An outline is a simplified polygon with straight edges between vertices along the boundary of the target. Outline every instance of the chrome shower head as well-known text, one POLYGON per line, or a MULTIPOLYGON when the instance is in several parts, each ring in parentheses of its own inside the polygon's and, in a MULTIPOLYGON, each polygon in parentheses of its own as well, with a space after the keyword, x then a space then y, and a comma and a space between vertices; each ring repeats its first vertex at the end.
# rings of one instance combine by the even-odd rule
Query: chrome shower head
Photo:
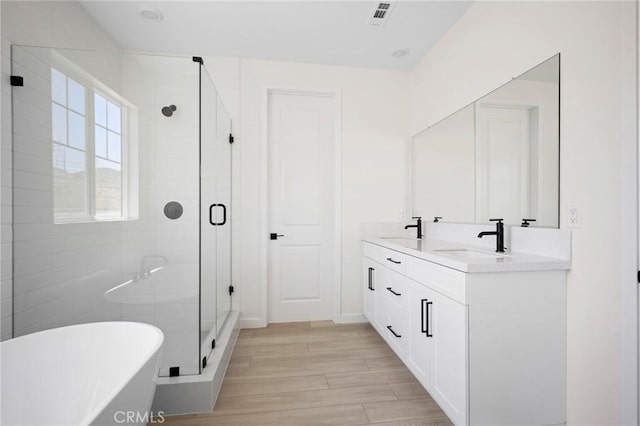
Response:
POLYGON ((169 105, 171 106, 167 106, 163 107, 161 111, 163 115, 167 117, 171 117, 172 116, 174 111, 176 111, 177 107, 174 105, 169 105))

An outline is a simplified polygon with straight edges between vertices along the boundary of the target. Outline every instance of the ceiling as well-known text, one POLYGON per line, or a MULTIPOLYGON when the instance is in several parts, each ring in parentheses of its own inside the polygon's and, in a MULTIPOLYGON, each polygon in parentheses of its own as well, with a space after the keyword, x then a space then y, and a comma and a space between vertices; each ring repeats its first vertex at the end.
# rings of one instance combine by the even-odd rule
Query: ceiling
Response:
POLYGON ((407 0, 391 1, 392 8, 384 24, 378 27, 370 25, 370 19, 379 2, 368 1, 122 1, 81 0, 81 4, 106 31, 126 50, 204 56, 227 56, 400 70, 411 69, 470 7, 473 1, 411 1, 407 0), (155 9, 164 16, 161 21, 152 21, 141 18, 139 12, 143 9, 155 9), (392 52, 409 49, 405 56, 395 57, 392 52))

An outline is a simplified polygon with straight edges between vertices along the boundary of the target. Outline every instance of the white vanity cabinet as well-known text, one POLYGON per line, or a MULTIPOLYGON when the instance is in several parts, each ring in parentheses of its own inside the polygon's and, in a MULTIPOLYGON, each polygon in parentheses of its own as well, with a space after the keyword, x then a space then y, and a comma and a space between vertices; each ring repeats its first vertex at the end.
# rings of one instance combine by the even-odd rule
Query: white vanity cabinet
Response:
POLYGON ((363 243, 365 274, 365 315, 455 425, 559 425, 566 421, 566 270, 534 270, 467 273, 411 255, 411 250, 395 250, 368 242, 363 243), (369 289, 369 268, 374 268, 372 279, 374 291, 369 289))

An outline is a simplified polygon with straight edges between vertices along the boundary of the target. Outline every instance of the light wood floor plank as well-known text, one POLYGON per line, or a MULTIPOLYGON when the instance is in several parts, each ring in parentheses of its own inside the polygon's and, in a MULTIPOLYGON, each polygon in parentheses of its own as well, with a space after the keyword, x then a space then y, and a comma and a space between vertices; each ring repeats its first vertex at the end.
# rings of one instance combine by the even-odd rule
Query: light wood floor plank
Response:
POLYGON ((332 352, 341 350, 358 349, 363 349, 385 347, 389 347, 380 336, 368 336, 370 337, 359 338, 361 337, 345 340, 332 341, 330 345, 326 342, 312 342, 308 343, 309 352, 332 352))
POLYGON ((304 353, 308 352, 308 347, 307 343, 295 343, 291 344, 263 345, 252 345, 236 346, 233 352, 233 356, 261 355, 276 354, 304 353))
POLYGON ((229 367, 227 371, 226 377, 232 378, 236 378, 240 377, 247 378, 251 377, 255 378, 286 377, 302 376, 324 374, 331 374, 343 372, 348 372, 367 371, 369 368, 364 360, 351 360, 345 361, 322 362, 293 365, 268 366, 262 367, 229 367))
POLYGON ((378 370, 399 369, 407 368, 398 357, 394 354, 393 356, 384 358, 374 358, 365 360, 365 361, 370 370, 378 370))
MULTIPOLYGON (((368 371, 356 373, 349 373, 331 374, 326 376, 329 387, 333 388, 354 386, 358 386, 378 384, 417 384, 416 380, 412 374, 406 369, 368 371)), ((390 387, 394 390, 393 386, 390 387)))
MULTIPOLYGON (((353 426, 369 423, 361 404, 351 404, 332 407, 322 407, 306 409, 276 411, 265 413, 224 416, 202 416, 181 422, 179 426, 276 426, 280 425, 293 426, 353 426)), ((173 426, 179 425, 168 420, 167 424, 173 426)))
POLYGON ((324 389, 328 388, 327 380, 325 375, 316 375, 314 376, 307 376, 280 378, 258 379, 245 379, 225 380, 221 389, 220 397, 227 397, 245 395, 252 395, 298 391, 302 391, 324 389))
POLYGON ((400 399, 412 399, 430 397, 429 395, 419 382, 415 381, 408 383, 397 383, 389 384, 393 391, 396 396, 400 399))
POLYGON ((295 365, 322 362, 357 360, 377 358, 388 358, 395 355, 389 347, 382 347, 346 350, 340 351, 322 352, 279 355, 255 355, 251 357, 251 366, 257 367, 262 366, 295 365))
POLYGON ((400 422, 416 419, 430 419, 439 420, 443 417, 443 413, 436 403, 430 398, 389 401, 366 403, 362 404, 371 423, 387 422, 391 421, 400 422))
POLYGON ((259 395, 224 397, 218 398, 213 415, 243 414, 294 409, 334 406, 356 403, 396 400, 396 397, 388 385, 366 386, 296 392, 274 393, 266 395, 259 395))

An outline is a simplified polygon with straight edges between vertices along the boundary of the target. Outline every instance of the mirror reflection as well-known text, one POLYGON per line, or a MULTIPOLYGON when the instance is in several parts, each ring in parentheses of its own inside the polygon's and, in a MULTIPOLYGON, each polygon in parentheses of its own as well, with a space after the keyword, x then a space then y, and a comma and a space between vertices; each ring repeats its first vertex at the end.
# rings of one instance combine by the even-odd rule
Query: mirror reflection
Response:
POLYGON ((558 54, 416 135, 412 140, 411 158, 412 216, 422 216, 427 220, 435 216, 442 216, 446 222, 485 223, 491 218, 503 218, 506 224, 521 224, 524 219, 532 219, 531 226, 559 227, 559 69, 560 59, 558 54))

